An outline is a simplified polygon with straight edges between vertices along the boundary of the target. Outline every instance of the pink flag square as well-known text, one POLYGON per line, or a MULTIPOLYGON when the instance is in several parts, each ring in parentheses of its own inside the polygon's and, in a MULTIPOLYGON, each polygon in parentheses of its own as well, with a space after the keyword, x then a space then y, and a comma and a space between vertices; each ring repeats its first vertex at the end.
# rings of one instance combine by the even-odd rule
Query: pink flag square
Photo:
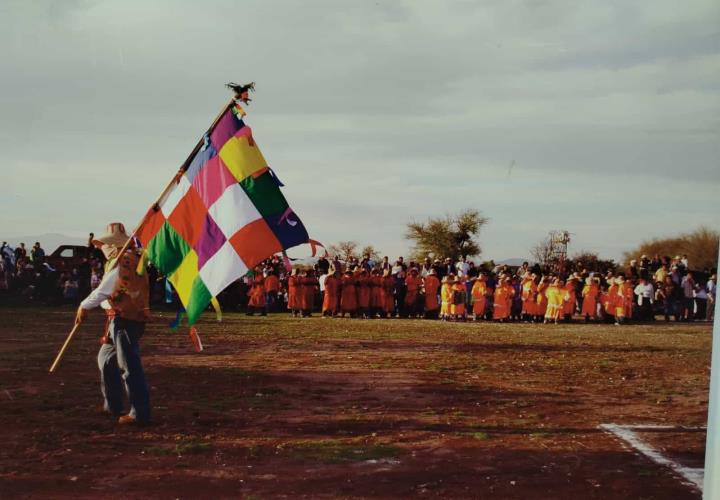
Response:
POLYGON ((227 169, 219 155, 208 160, 204 168, 199 171, 193 180, 192 184, 202 199, 206 207, 210 207, 222 194, 227 187, 238 182, 231 172, 227 169))

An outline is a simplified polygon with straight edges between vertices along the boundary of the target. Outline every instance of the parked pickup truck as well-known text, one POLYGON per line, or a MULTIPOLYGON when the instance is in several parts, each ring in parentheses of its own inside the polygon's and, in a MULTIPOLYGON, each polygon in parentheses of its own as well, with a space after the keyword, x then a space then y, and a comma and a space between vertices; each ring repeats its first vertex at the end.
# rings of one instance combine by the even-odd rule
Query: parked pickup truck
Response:
POLYGON ((46 262, 52 267, 58 271, 72 271, 73 268, 78 268, 83 261, 83 259, 90 259, 90 250, 87 246, 77 245, 60 245, 53 253, 46 257, 46 262))

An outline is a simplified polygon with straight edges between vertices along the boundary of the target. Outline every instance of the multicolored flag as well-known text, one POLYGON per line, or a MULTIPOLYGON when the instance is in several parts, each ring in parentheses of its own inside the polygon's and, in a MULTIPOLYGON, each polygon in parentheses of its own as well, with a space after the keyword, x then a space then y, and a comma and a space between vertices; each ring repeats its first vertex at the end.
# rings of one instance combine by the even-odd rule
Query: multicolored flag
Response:
POLYGON ((189 325, 194 324, 213 298, 263 260, 288 248, 305 243, 312 243, 304 226, 289 206, 280 189, 281 183, 267 164, 252 135, 252 131, 243 121, 244 112, 240 106, 233 104, 228 107, 205 136, 204 144, 178 174, 175 184, 147 214, 136 234, 146 251, 147 257, 172 284, 185 308, 189 325))

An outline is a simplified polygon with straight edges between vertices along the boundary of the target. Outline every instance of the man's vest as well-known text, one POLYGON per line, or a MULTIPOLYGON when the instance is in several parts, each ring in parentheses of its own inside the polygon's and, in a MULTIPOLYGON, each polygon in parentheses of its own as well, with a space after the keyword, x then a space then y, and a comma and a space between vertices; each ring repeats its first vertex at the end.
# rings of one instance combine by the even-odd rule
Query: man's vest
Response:
POLYGON ((118 270, 118 280, 108 301, 114 314, 125 319, 142 322, 147 322, 150 316, 149 307, 149 286, 147 274, 143 271, 142 276, 136 272, 141 255, 141 251, 136 249, 129 249, 122 256, 117 266, 118 270))

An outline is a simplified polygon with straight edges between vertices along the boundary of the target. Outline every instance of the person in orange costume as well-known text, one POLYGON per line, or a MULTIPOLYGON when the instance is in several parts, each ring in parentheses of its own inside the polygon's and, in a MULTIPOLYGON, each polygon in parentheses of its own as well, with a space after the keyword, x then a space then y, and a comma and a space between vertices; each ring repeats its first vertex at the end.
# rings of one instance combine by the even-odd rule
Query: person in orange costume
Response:
POLYGON ((466 320, 466 311, 467 289, 464 280, 457 278, 454 282, 451 288, 452 293, 451 312, 452 316, 457 320, 466 320))
POLYGON ((422 278, 418 275, 418 271, 416 268, 412 268, 405 280, 406 288, 405 303, 405 307, 408 317, 415 317, 420 315, 419 301, 422 284, 422 278))
POLYGON ((268 311, 275 311, 275 305, 277 302, 278 293, 280 286, 279 279, 277 275, 274 271, 270 271, 265 280, 265 287, 266 299, 267 307, 268 311))
POLYGON ((442 281, 441 290, 441 307, 440 314, 441 320, 445 321, 451 319, 451 306, 453 299, 452 287, 454 283, 454 279, 451 275, 443 277, 442 281))
POLYGON ((529 322, 535 314, 537 307, 536 301, 537 295, 537 286, 536 281, 537 275, 534 273, 524 273, 522 284, 522 317, 525 322, 529 322))
POLYGON ((266 301, 264 279, 259 268, 255 270, 255 276, 248 294, 249 298, 247 315, 252 316, 257 310, 262 316, 266 316, 266 301))
POLYGON ((557 278, 554 278, 551 283, 546 289, 544 294, 547 299, 547 310, 546 308, 544 323, 548 323, 553 320, 556 325, 557 324, 561 315, 563 307, 564 299, 566 293, 564 289, 562 281, 557 278))
POLYGON ((381 286, 381 304, 382 302, 381 314, 383 318, 392 317, 394 313, 394 292, 395 280, 391 274, 391 269, 388 268, 383 271, 381 286))
POLYGON ((339 272, 333 269, 331 274, 326 277, 324 285, 324 295, 322 307, 322 317, 332 317, 339 312, 338 309, 338 301, 341 277, 339 272))
POLYGON ((371 318, 375 318, 378 314, 382 315, 383 307, 383 293, 382 289, 383 279, 381 275, 381 271, 378 269, 374 269, 371 271, 370 282, 370 300, 371 318))
POLYGON ((484 317, 487 304, 487 294, 488 292, 486 275, 481 273, 474 281, 471 291, 472 305, 473 318, 476 322, 484 317))
POLYGON ((619 285, 618 278, 610 278, 608 281, 608 287, 603 300, 603 304, 606 314, 615 318, 615 322, 618 323, 617 310, 616 308, 618 300, 618 295, 619 285))
POLYGON ((293 268, 288 279, 288 308, 294 318, 300 313, 301 307, 299 296, 301 287, 301 279, 297 268, 293 268))
POLYGON ((308 269, 305 273, 305 275, 302 279, 302 292, 300 298, 302 314, 302 317, 311 317, 315 302, 315 295, 319 288, 319 284, 313 269, 308 269))
POLYGON ((500 283, 496 287, 494 294, 493 315, 493 320, 504 322, 509 317, 512 298, 514 294, 514 291, 511 285, 511 277, 503 277, 500 283))
POLYGON ((358 316, 367 318, 369 315, 370 303, 371 297, 370 278, 366 269, 362 269, 356 279, 358 306, 358 316))
POLYGON ((435 269, 431 269, 425 277, 423 281, 425 318, 437 318, 438 308, 439 310, 438 293, 441 283, 437 276, 435 269))
POLYGON ((537 292, 535 297, 534 320, 536 322, 543 322, 547 309, 548 302, 546 292, 550 284, 548 276, 542 276, 537 286, 537 292))
POLYGON ((576 309, 576 284, 577 278, 573 276, 570 276, 567 281, 564 288, 566 293, 565 294, 562 314, 566 320, 570 321, 576 309))
POLYGON ((355 316, 357 308, 357 298, 356 283, 352 271, 346 270, 344 277, 342 278, 341 301, 340 307, 341 309, 343 318, 347 312, 351 318, 355 316))
POLYGON ((592 317, 593 320, 597 319, 597 307, 600 291, 599 280, 593 277, 587 279, 582 291, 583 300, 581 314, 585 318, 585 322, 589 322, 592 317))

